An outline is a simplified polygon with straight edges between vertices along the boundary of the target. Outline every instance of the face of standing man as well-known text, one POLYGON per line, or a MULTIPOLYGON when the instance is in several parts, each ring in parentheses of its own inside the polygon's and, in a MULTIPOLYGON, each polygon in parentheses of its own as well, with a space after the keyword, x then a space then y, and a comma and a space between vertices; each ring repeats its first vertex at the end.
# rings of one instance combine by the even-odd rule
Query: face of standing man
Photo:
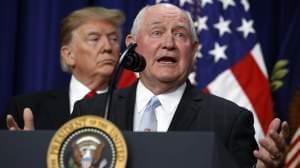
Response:
POLYGON ((73 12, 63 20, 60 33, 61 53, 61 62, 63 70, 71 72, 75 78, 91 90, 101 90, 106 89, 115 66, 119 58, 120 51, 121 27, 125 19, 124 15, 121 11, 113 9, 108 9, 100 7, 89 7, 73 12))
POLYGON ((136 51, 145 57, 147 64, 145 70, 140 74, 140 78, 144 85, 153 92, 157 94, 174 90, 186 81, 188 76, 192 69, 198 45, 197 40, 193 39, 192 29, 188 16, 182 10, 172 5, 164 4, 149 7, 145 9, 142 18, 137 25, 136 32, 132 32, 132 34, 128 35, 126 41, 127 45, 134 42, 138 44, 136 51))
POLYGON ((87 86, 88 86, 96 81, 101 81, 104 79, 109 80, 112 73, 117 62, 119 58, 120 49, 119 44, 120 39, 118 29, 114 25, 107 21, 101 20, 89 20, 76 29, 72 32, 73 36, 69 44, 64 46, 62 50, 67 51, 67 64, 72 67, 72 71, 73 75, 81 81, 84 81, 87 86))

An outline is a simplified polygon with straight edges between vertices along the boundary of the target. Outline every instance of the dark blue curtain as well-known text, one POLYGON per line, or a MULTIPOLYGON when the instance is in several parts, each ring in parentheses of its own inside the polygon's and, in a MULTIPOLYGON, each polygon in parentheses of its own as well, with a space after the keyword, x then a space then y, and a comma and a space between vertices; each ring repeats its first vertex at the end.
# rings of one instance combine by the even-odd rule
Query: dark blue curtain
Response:
POLYGON ((299 48, 300 40, 300 1, 271 0, 259 1, 261 0, 256 0, 251 2, 252 14, 255 20, 258 37, 261 43, 264 56, 267 66, 270 78, 270 84, 272 87, 275 115, 284 120, 288 120, 292 109, 298 108, 297 115, 293 114, 293 116, 299 116, 296 123, 299 127, 300 121, 300 110, 296 102, 291 103, 296 97, 296 91, 300 92, 300 46, 299 48), (274 82, 278 82, 281 84, 274 87, 274 82))
MULTIPOLYGON (((2 114, 11 96, 28 93, 35 91, 58 88, 64 88, 68 86, 69 76, 61 71, 59 61, 59 53, 58 36, 59 26, 61 19, 73 10, 86 6, 100 6, 121 9, 126 14, 127 20, 123 28, 123 32, 124 36, 128 33, 133 19, 139 10, 149 2, 146 0, 5 0, 0 2, 0 17, 1 21, 0 32, 0 80, 1 84, 0 91, 0 115, 2 114)), ((298 46, 300 43, 300 2, 296 0, 251 0, 250 5, 251 12, 255 22, 255 26, 262 48, 269 74, 271 77, 275 64, 280 60, 288 60, 289 62, 284 68, 289 69, 288 73, 280 78, 284 85, 273 91, 276 114, 281 118, 286 120, 288 117, 288 107, 295 91, 300 85, 300 50, 298 46)), ((124 43, 121 47, 124 48, 124 43)))

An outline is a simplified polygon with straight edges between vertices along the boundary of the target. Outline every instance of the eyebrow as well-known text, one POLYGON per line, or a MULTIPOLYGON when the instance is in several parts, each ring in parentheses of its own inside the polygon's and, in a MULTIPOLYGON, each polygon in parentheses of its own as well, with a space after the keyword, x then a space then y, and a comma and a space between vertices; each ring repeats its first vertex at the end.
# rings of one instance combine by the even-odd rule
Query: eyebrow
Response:
POLYGON ((180 22, 176 24, 175 28, 178 29, 182 29, 189 30, 189 29, 188 25, 180 22))
POLYGON ((95 35, 100 35, 100 33, 96 32, 90 32, 86 35, 90 36, 95 35))
MULTIPOLYGON (((104 33, 98 33, 100 32, 91 31, 93 32, 89 32, 88 35, 88 36, 97 35, 99 36, 100 35, 104 33)), ((105 35, 118 35, 118 32, 114 31, 110 32, 105 35)))

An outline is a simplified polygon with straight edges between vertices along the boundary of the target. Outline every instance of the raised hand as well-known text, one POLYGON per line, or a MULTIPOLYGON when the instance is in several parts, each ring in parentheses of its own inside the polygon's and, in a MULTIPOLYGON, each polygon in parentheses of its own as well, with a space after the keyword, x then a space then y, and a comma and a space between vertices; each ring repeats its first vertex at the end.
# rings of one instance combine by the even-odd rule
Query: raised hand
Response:
POLYGON ((17 131, 15 130, 19 131, 23 130, 25 131, 34 130, 34 119, 32 111, 30 108, 24 108, 23 116, 24 122, 24 127, 23 129, 19 127, 19 126, 12 115, 8 114, 6 118, 7 128, 12 131, 17 131))
POLYGON ((280 119, 276 118, 270 123, 266 137, 258 141, 260 145, 259 149, 254 151, 254 155, 257 159, 257 161, 256 168, 272 168, 279 167, 282 163, 285 155, 287 151, 287 147, 286 140, 288 138, 289 134, 289 127, 287 123, 288 122, 281 122, 280 119))

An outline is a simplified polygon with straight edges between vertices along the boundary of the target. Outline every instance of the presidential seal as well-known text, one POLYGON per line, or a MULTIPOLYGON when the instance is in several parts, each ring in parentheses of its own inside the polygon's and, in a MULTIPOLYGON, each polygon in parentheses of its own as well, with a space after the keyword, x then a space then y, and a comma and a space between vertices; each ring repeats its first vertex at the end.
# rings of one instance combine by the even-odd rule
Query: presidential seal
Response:
POLYGON ((48 168, 125 168, 127 160, 127 147, 123 136, 119 129, 111 122, 100 117, 96 116, 87 115, 73 119, 66 123, 57 131, 52 139, 48 148, 47 158, 47 162, 48 168))

